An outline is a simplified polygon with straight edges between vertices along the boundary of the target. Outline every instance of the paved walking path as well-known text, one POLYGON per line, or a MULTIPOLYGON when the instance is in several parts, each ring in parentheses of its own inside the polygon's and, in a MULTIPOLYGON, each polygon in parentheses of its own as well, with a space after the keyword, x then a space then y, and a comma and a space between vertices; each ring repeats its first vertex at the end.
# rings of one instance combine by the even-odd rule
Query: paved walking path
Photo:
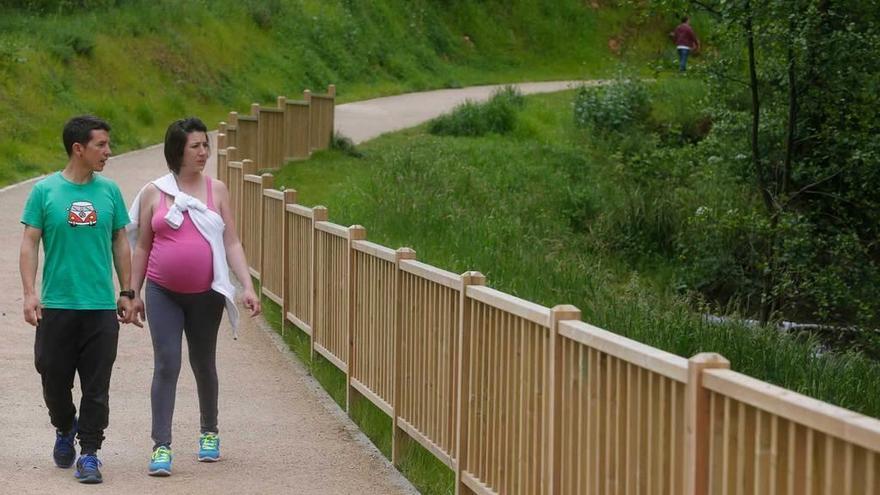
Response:
MULTIPOLYGON (((126 325, 120 330, 119 349, 112 381, 110 425, 101 455, 105 484, 98 486, 82 486, 73 481, 72 470, 57 469, 50 458, 54 435, 42 398, 39 379, 33 364, 33 328, 23 322, 18 257, 22 228, 18 221, 33 180, 0 190, 0 208, 7 220, 0 225, 0 294, 0 339, 0 484, 4 493, 88 493, 102 492, 225 493, 415 494, 414 490, 323 391, 262 320, 243 319, 239 340, 233 341, 224 322, 217 350, 220 385, 220 420, 223 460, 214 464, 197 463, 195 456, 198 427, 198 408, 194 380, 187 364, 182 365, 175 412, 174 473, 171 478, 153 478, 146 476, 146 464, 151 446, 149 393, 152 368, 152 352, 148 330, 126 325)), ((417 124, 448 110, 465 99, 485 100, 495 87, 488 86, 395 96, 337 106, 336 125, 341 132, 357 142, 417 124)), ((103 173, 119 183, 124 196, 129 202, 144 183, 166 171, 161 146, 154 146, 112 158, 103 173)), ((572 85, 568 82, 523 84, 524 93, 557 91, 572 85)), ((212 158, 208 171, 215 171, 216 164, 212 158)))

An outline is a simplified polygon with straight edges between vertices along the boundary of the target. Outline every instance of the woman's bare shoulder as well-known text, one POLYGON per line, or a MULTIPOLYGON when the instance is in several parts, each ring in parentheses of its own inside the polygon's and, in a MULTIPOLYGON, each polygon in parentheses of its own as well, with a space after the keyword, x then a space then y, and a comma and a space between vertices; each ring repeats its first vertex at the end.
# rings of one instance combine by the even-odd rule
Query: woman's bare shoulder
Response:
POLYGON ((151 182, 144 186, 141 194, 142 198, 142 203, 150 204, 151 200, 155 200, 158 196, 160 191, 156 185, 151 182))
POLYGON ((225 184, 220 180, 215 178, 211 178, 212 191, 215 195, 219 194, 224 197, 228 195, 228 190, 225 184))

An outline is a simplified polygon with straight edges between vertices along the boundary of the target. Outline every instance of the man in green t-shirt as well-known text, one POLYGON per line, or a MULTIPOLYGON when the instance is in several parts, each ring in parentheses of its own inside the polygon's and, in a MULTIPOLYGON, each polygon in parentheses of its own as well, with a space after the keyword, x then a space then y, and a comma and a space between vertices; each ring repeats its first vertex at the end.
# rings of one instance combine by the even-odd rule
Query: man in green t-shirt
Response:
POLYGON ((82 483, 98 483, 102 481, 97 455, 109 417, 109 386, 112 367, 116 357, 119 323, 129 323, 132 318, 131 300, 134 296, 129 287, 130 251, 123 227, 130 221, 120 190, 114 182, 93 172, 101 172, 111 154, 108 123, 91 115, 71 118, 65 125, 62 137, 69 159, 65 169, 36 182, 28 198, 20 221, 25 225, 20 252, 20 267, 24 300, 24 320, 35 327, 35 366, 41 377, 44 399, 57 434, 52 456, 57 466, 68 469, 76 456, 74 441, 78 435, 81 450, 74 476, 82 483), (41 296, 35 291, 39 246, 42 241, 45 263, 43 271, 41 296), (82 393, 78 419, 71 392, 76 372, 80 378, 82 393), (112 275, 114 266, 122 290, 116 298, 112 275))

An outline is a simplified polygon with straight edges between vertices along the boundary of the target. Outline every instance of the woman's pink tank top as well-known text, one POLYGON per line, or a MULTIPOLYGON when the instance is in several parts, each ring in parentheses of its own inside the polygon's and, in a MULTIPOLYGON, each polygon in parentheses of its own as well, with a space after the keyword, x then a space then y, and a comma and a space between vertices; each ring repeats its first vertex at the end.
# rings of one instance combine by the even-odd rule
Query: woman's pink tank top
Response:
MULTIPOLYGON (((213 264, 211 246, 194 225, 188 212, 183 213, 184 220, 178 229, 173 229, 164 219, 168 209, 167 202, 169 198, 162 192, 159 203, 155 209, 151 221, 153 233, 153 241, 147 264, 147 277, 162 287, 178 293, 200 293, 210 290, 213 279, 213 264)), ((209 209, 217 211, 214 204, 210 177, 206 177, 206 203, 209 209)))

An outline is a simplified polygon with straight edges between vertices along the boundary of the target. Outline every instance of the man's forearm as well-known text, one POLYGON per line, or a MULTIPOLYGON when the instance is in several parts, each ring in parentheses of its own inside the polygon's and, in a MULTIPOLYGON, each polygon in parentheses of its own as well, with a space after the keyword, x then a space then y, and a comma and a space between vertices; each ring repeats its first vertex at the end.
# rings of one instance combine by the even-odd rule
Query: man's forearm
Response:
POLYGON ((23 248, 20 255, 20 274, 22 283, 23 295, 34 295, 36 291, 35 286, 36 276, 38 269, 38 256, 30 250, 23 248))
POLYGON ((36 242, 25 235, 22 241, 20 252, 20 273, 24 295, 32 295, 36 293, 35 284, 39 261, 38 250, 38 241, 36 242))
POLYGON ((121 289, 125 290, 130 289, 131 261, 131 257, 130 248, 123 229, 119 229, 114 235, 113 250, 113 258, 119 284, 121 289))

